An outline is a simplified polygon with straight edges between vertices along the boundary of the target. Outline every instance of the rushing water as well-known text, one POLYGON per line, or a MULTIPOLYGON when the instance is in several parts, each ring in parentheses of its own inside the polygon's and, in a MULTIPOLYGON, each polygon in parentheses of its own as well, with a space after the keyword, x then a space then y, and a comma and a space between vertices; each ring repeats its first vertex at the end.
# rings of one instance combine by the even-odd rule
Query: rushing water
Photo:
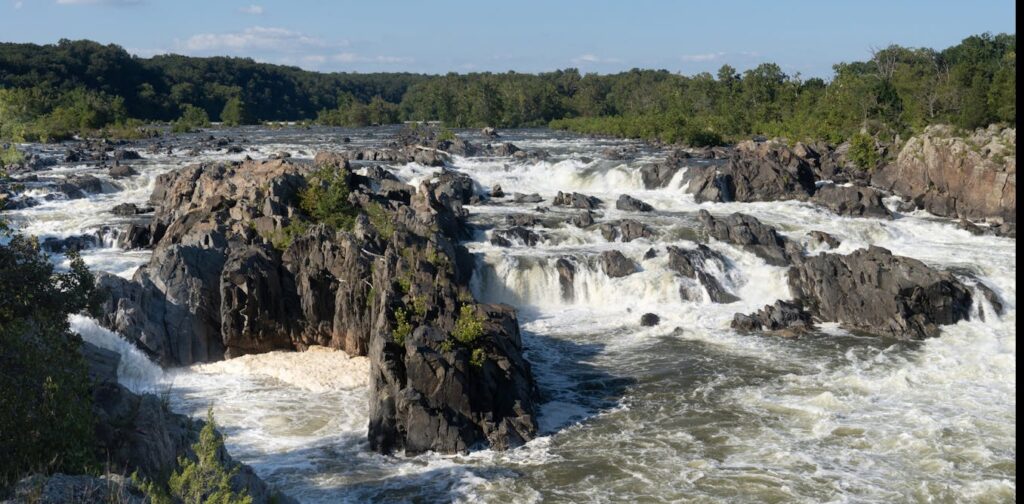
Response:
MULTIPOLYGON (((479 233, 468 245, 479 261, 472 285, 479 299, 518 307, 528 357, 544 396, 539 417, 543 436, 516 450, 452 456, 385 457, 368 452, 365 436, 368 403, 365 379, 310 383, 267 370, 304 369, 317 376, 365 372, 365 362, 316 354, 275 354, 234 365, 230 362, 163 372, 113 334, 86 318, 74 317, 72 325, 88 339, 122 352, 121 380, 135 390, 169 393, 174 409, 199 416, 212 406, 234 456, 254 467, 261 476, 304 502, 372 501, 561 502, 1015 502, 1016 434, 1016 257, 1014 240, 973 236, 927 214, 901 215, 890 221, 842 218, 800 202, 697 205, 675 179, 666 189, 642 190, 638 168, 660 155, 642 145, 635 161, 602 160, 600 150, 630 142, 586 139, 545 130, 508 131, 502 140, 553 154, 548 160, 520 162, 508 159, 456 158, 452 166, 472 176, 484 190, 497 182, 506 192, 539 193, 548 201, 558 190, 583 192, 603 199, 607 207, 600 221, 627 217, 641 220, 659 231, 657 239, 609 243, 598 233, 563 225, 543 228, 541 245, 501 248, 488 244, 489 228, 511 212, 533 212, 537 204, 487 204, 469 207, 479 233), (940 337, 913 344, 853 334, 826 324, 820 333, 795 340, 738 334, 728 328, 734 312, 751 312, 777 299, 789 299, 785 271, 727 244, 710 243, 732 263, 716 276, 740 301, 730 304, 679 301, 680 279, 667 269, 666 245, 694 248, 695 213, 703 207, 716 214, 746 211, 798 241, 810 230, 824 230, 842 239, 841 254, 873 243, 941 268, 972 272, 1003 297, 1007 312, 997 317, 985 301, 976 302, 974 319, 944 328, 940 337), (612 280, 601 272, 595 256, 613 248, 640 262, 641 272, 612 280), (554 261, 564 256, 577 266, 574 302, 562 301, 554 261), (651 215, 615 211, 614 200, 625 192, 656 207, 651 215), (641 313, 658 313, 660 326, 640 328, 641 313), (641 260, 650 247, 659 252, 655 259, 641 260)), ((108 212, 118 202, 146 202, 157 174, 197 160, 183 156, 188 144, 134 164, 141 174, 121 183, 123 190, 75 201, 58 200, 12 214, 23 230, 43 236, 69 236, 125 221, 108 212)), ((386 138, 388 130, 262 130, 253 128, 226 132, 251 139, 252 152, 232 155, 205 153, 198 160, 258 158, 283 149, 306 159, 322 148, 341 148, 339 137, 349 135, 358 146, 386 138)), ((92 268, 129 276, 149 255, 108 245, 83 255, 92 268)), ((390 167, 402 178, 413 181, 431 176, 433 169, 412 164, 390 167)), ((538 216, 550 223, 565 222, 571 213, 554 209, 538 216)), ((61 166, 43 176, 90 172, 87 166, 61 166)))

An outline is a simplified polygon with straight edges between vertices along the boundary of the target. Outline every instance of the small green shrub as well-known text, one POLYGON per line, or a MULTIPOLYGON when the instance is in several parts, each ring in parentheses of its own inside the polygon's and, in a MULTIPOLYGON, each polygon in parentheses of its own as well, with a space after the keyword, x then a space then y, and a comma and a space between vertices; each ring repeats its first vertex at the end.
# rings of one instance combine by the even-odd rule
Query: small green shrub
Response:
POLYGON ((475 348, 472 352, 470 362, 474 366, 478 368, 483 366, 487 359, 486 353, 483 348, 475 348))
POLYGON ((394 311, 395 321, 395 327, 392 331, 392 335, 396 343, 400 345, 404 345, 405 339, 412 333, 412 326, 408 319, 408 316, 406 312, 403 308, 399 308, 394 311))
POLYGON ((387 240, 390 240, 396 232, 395 224, 392 218, 387 212, 382 205, 376 202, 371 202, 363 208, 370 222, 380 235, 382 237, 387 240))
POLYGON ((424 294, 419 296, 414 296, 412 300, 413 308, 413 312, 418 318, 422 320, 426 316, 427 306, 427 298, 424 294))
POLYGON ((188 104, 183 105, 182 115, 172 125, 172 132, 179 133, 185 133, 194 131, 198 129, 210 126, 210 121, 207 113, 204 109, 188 104))
POLYGON ((442 351, 447 352, 451 352, 453 348, 453 343, 451 339, 445 339, 445 340, 441 342, 440 347, 442 351))
POLYGON ((304 234, 309 228, 309 224, 304 221, 293 219, 288 225, 270 232, 261 233, 262 237, 271 242, 271 244, 276 250, 283 251, 287 249, 294 241, 298 237, 304 234))
POLYGON ((343 169, 324 166, 313 173, 307 178, 308 186, 300 192, 300 208, 310 216, 314 221, 325 224, 335 230, 352 230, 357 213, 356 209, 349 200, 350 191, 347 179, 349 174, 343 169))
POLYGON ((877 150, 875 148, 875 142, 873 137, 864 133, 859 133, 850 138, 850 147, 847 155, 850 161, 857 167, 862 169, 873 170, 877 165, 880 160, 877 150))
POLYGON ((461 307, 459 316, 456 322, 452 335, 456 340, 464 344, 471 344, 484 334, 484 330, 483 325, 484 319, 476 314, 473 305, 466 304, 461 307))
POLYGON ((24 161, 24 156, 15 146, 11 145, 4 149, 0 149, 0 168, 18 164, 24 161))
POLYGON ((227 469, 221 457, 223 450, 223 439, 217 431, 213 412, 209 410, 207 416, 207 422, 200 433, 199 440, 191 447, 197 456, 195 460, 185 457, 179 458, 179 470, 172 474, 168 482, 172 498, 185 504, 251 504, 253 499, 244 492, 239 493, 232 490, 230 480, 238 472, 238 468, 227 469))

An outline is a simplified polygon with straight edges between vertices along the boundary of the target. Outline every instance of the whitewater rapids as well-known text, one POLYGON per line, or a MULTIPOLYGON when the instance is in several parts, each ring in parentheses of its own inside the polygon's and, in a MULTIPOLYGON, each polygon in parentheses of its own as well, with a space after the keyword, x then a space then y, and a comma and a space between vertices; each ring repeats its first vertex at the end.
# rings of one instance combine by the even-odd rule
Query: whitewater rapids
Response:
MULTIPOLYGON (((505 192, 540 193, 548 204, 557 191, 579 191, 605 200, 604 220, 634 218, 659 231, 657 238, 608 243, 598 232, 563 226, 542 229, 538 246, 495 247, 487 239, 508 213, 533 213, 537 204, 483 204, 470 207, 470 219, 480 230, 467 246, 478 261, 471 288, 482 301, 510 303, 519 309, 527 355, 542 391, 541 436, 518 450, 451 456, 386 457, 370 453, 365 438, 368 404, 366 359, 321 349, 303 353, 276 353, 164 372, 124 340, 83 317, 72 318, 73 327, 89 340, 123 354, 119 378, 133 390, 168 394, 174 410, 201 417, 211 407, 225 431, 229 450, 271 483, 304 502, 428 501, 503 502, 1014 502, 1016 487, 1016 259, 1014 239, 973 236, 947 221, 916 213, 889 220, 843 218, 801 202, 698 204, 684 192, 679 174, 665 189, 643 190, 638 168, 660 154, 630 142, 586 139, 546 130, 503 131, 504 138, 527 150, 546 149, 549 160, 521 162, 508 159, 456 158, 452 166, 472 176, 482 192, 499 183, 505 192), (725 243, 708 244, 727 258, 731 267, 714 275, 739 302, 680 301, 679 288, 694 287, 668 270, 665 246, 694 247, 695 213, 701 208, 720 215, 742 210, 799 241, 811 230, 827 231, 841 240, 840 254, 875 244, 939 268, 970 272, 1000 295, 1007 311, 999 317, 979 295, 972 320, 944 327, 940 337, 921 342, 900 342, 853 334, 827 323, 819 334, 795 340, 737 334, 728 327, 734 313, 754 311, 778 299, 789 299, 786 271, 725 243), (613 248, 640 262, 641 272, 612 280, 602 273, 596 255, 613 248), (577 267, 572 302, 562 300, 554 262, 563 257, 577 267), (616 211, 613 203, 622 192, 645 201, 658 210, 650 215, 616 211), (641 155, 630 161, 604 161, 599 153, 608 146, 637 145, 641 155), (650 311, 662 317, 659 327, 640 328, 639 317, 650 311), (652 247, 658 256, 641 260, 652 247)), ((70 236, 120 222, 108 210, 121 202, 145 203, 157 175, 197 159, 163 154, 146 158, 123 190, 73 201, 59 200, 11 213, 22 230, 42 236, 70 236)), ((244 128, 226 133, 251 139, 255 158, 283 150, 306 159, 322 148, 339 148, 337 138, 350 135, 357 147, 387 136, 388 131, 320 129, 305 131, 244 128)), ((146 252, 125 252, 110 244, 83 254, 90 267, 128 276, 149 258, 146 252)), ((410 183, 431 177, 437 169, 410 164, 390 168, 410 183)), ((571 213, 555 209, 537 216, 552 223, 566 220, 571 213)), ((238 159, 242 156, 211 153, 198 160, 238 159)), ((61 166, 57 173, 90 171, 84 166, 61 166)))

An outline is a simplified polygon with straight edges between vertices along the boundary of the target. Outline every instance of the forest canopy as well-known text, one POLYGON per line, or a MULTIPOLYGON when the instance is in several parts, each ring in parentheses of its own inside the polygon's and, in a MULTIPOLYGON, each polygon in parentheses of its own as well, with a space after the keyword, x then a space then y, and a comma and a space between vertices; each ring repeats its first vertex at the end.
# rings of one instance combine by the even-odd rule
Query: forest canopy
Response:
POLYGON ((946 123, 969 129, 997 122, 1015 124, 1015 34, 984 34, 968 37, 959 44, 942 50, 893 46, 872 51, 869 60, 838 63, 830 80, 788 75, 772 62, 741 72, 725 64, 716 72, 686 76, 662 70, 634 70, 610 75, 584 74, 573 68, 537 74, 511 72, 429 75, 406 73, 319 73, 288 66, 259 63, 247 58, 164 55, 140 59, 116 45, 64 40, 52 45, 0 43, 0 138, 20 140, 57 140, 110 125, 131 124, 129 120, 172 121, 204 111, 209 119, 235 125, 260 121, 311 120, 335 126, 359 126, 411 120, 440 120, 453 127, 509 127, 549 125, 583 132, 701 144, 718 142, 756 134, 811 140, 842 141, 861 131, 890 138, 918 131, 929 124, 946 123))

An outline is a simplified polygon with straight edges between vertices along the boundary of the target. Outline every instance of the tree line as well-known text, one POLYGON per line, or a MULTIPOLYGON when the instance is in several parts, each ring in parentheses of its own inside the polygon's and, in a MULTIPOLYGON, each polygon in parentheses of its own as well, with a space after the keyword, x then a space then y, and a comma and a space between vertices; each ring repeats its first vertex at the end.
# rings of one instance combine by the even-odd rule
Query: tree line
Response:
POLYGON ((404 73, 323 73, 229 57, 198 58, 175 55, 140 58, 115 45, 63 40, 53 45, 0 44, 0 137, 41 140, 65 138, 75 132, 135 124, 131 120, 168 121, 190 116, 188 123, 202 126, 208 119, 239 125, 261 121, 306 120, 328 125, 361 126, 411 120, 440 120, 452 127, 511 127, 548 125, 583 132, 696 144, 717 143, 754 134, 839 142, 861 131, 890 138, 913 133, 932 123, 949 123, 967 129, 998 122, 1015 124, 1015 34, 984 34, 968 37, 959 44, 942 50, 894 46, 873 50, 867 60, 835 64, 831 80, 788 75, 772 62, 741 72, 725 64, 714 74, 679 75, 663 70, 634 70, 610 75, 582 74, 574 68, 536 74, 510 72, 431 75, 404 73))

